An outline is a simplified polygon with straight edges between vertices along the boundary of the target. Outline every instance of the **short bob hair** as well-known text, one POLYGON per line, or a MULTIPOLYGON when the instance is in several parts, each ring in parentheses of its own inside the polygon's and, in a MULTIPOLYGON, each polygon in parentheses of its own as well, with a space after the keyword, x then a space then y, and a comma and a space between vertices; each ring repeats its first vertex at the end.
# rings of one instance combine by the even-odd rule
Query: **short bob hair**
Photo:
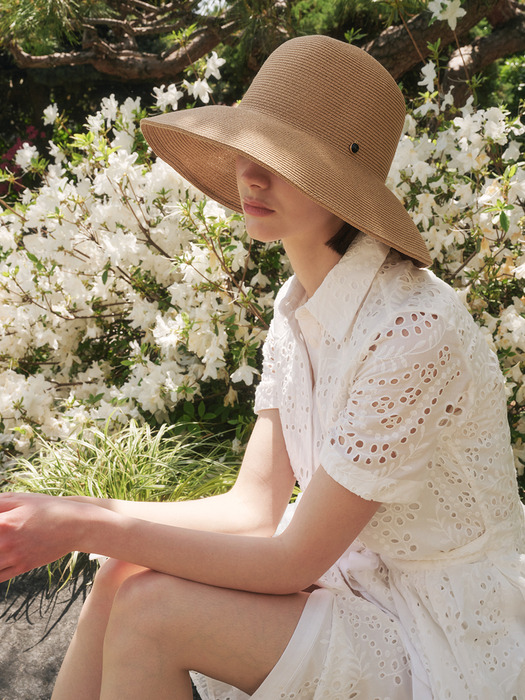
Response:
POLYGON ((347 222, 344 222, 340 229, 326 242, 326 245, 342 256, 345 254, 359 232, 359 230, 351 224, 347 222))

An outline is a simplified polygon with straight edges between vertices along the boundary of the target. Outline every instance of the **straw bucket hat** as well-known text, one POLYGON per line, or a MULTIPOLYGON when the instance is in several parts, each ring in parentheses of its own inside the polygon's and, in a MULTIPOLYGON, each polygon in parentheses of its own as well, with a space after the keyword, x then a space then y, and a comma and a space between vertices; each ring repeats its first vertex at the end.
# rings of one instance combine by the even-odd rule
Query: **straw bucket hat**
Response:
POLYGON ((386 187, 385 182, 403 127, 405 115, 404 99, 393 78, 377 61, 361 49, 326 36, 311 35, 292 39, 279 46, 265 62, 237 107, 207 106, 142 119, 141 126, 144 136, 156 154, 208 196, 235 211, 242 212, 236 181, 235 156, 241 154, 288 181, 316 202, 360 230, 407 255, 423 266, 432 263, 425 243, 413 221, 396 196, 386 187))

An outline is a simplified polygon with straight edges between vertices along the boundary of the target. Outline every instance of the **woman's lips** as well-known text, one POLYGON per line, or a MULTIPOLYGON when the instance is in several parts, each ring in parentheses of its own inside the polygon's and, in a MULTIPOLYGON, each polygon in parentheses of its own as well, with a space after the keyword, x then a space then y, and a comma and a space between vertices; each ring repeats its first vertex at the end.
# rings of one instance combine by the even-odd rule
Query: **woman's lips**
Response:
POLYGON ((244 213, 250 215, 250 216, 263 217, 271 215, 274 211, 260 202, 243 200, 243 207, 244 213))

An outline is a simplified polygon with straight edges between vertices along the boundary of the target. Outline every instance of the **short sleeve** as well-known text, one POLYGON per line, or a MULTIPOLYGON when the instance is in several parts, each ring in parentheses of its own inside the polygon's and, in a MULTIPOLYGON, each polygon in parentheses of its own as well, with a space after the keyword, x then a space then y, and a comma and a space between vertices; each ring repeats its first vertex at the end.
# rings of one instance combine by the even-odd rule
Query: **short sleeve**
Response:
POLYGON ((457 329, 449 328, 446 320, 437 314, 410 311, 396 315, 390 324, 372 338, 350 387, 345 406, 332 426, 328 427, 319 460, 326 472, 348 489, 366 499, 392 503, 409 503, 416 500, 425 482, 441 441, 449 438, 467 409, 470 372, 457 329))
POLYGON ((279 408, 279 401, 280 397, 278 373, 279 364, 276 358, 276 351, 274 321, 271 322, 263 347, 263 365, 261 379, 256 389, 254 410, 256 414, 265 409, 279 408))

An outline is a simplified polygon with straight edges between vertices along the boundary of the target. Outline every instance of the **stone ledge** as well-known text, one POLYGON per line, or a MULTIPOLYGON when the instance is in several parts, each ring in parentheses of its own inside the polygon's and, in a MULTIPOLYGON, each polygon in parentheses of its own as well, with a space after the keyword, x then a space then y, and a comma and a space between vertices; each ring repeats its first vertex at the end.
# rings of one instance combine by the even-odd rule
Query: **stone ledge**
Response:
POLYGON ((47 570, 43 569, 18 577, 9 584, 5 583, 0 584, 0 700, 48 700, 51 696, 55 679, 74 631, 81 607, 89 591, 92 579, 92 572, 85 572, 61 589, 56 586, 49 587, 47 570))
MULTIPOLYGON (((19 577, 8 584, 0 583, 0 700, 50 700, 57 674, 75 629, 82 605, 89 592, 94 572, 93 567, 60 589, 57 585, 49 587, 47 569, 41 569, 19 577)), ((194 700, 199 700, 199 696, 194 688, 194 700)))

